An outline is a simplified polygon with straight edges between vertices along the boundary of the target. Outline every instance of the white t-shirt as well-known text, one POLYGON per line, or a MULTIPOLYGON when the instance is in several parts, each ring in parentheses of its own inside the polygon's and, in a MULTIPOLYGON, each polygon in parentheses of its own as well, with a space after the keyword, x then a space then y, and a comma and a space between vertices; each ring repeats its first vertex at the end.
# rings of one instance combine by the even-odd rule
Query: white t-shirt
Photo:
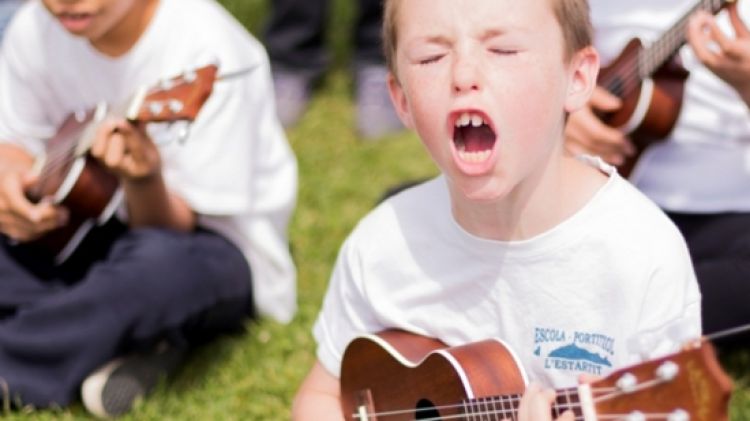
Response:
MULTIPOLYGON (((680 56, 686 68, 690 71, 681 112, 677 125, 667 140, 650 147, 640 159, 631 179, 636 186, 665 209, 682 212, 707 213, 733 211, 750 211, 750 112, 734 89, 716 76, 696 59, 690 47, 685 45, 680 51, 680 56)), ((696 0, 639 0, 627 1, 589 0, 595 32, 595 45, 601 54, 605 65, 615 58, 630 39, 638 36, 647 46, 657 39, 695 4, 696 0)), ((720 27, 734 38, 733 31, 726 12, 718 14, 720 27)), ((742 1, 737 4, 744 22, 750 22, 750 3, 742 1)))
POLYGON ((257 66, 246 76, 216 83, 212 94, 199 113, 184 144, 174 140, 176 128, 155 127, 152 131, 162 154, 163 172, 169 188, 181 195, 199 215, 199 224, 216 230, 237 244, 249 261, 253 274, 253 293, 259 313, 289 322, 296 308, 295 270, 287 241, 287 224, 296 200, 297 175, 296 160, 275 115, 270 68, 264 48, 214 0, 161 0, 151 24, 133 48, 122 57, 112 58, 99 53, 85 39, 72 36, 49 14, 39 0, 27 2, 6 31, 0 60, 0 139, 20 144, 36 154, 43 152, 44 143, 70 113, 94 108, 101 100, 118 107, 126 104, 137 89, 210 63, 219 63, 220 74, 257 66))
POLYGON ((511 346, 530 378, 559 388, 574 385, 580 373, 603 375, 621 366, 675 350, 682 341, 700 335, 700 295, 686 247, 679 232, 656 206, 614 172, 605 186, 577 213, 549 231, 524 241, 501 242, 478 238, 464 231, 454 220, 445 178, 440 177, 390 198, 363 219, 342 246, 320 314, 313 329, 318 345, 317 357, 328 371, 338 377, 344 348, 356 335, 396 327, 438 339, 452 346, 489 338, 499 338, 511 346))

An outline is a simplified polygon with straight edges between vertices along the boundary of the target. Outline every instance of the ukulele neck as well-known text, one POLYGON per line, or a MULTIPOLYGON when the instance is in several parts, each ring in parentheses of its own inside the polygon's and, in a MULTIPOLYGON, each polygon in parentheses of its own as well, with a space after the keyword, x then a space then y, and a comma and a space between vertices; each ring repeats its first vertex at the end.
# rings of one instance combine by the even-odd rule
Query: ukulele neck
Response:
POLYGON ((711 14, 715 14, 728 4, 735 0, 700 0, 669 29, 656 41, 647 48, 643 49, 638 56, 638 72, 641 80, 647 79, 672 58, 686 41, 686 28, 691 15, 699 10, 703 10, 711 14))
MULTIPOLYGON (((517 419, 522 395, 518 394, 467 399, 462 402, 464 414, 470 419, 494 420, 517 419)), ((590 393, 587 384, 577 388, 564 389, 556 391, 556 398, 552 405, 552 415, 554 419, 567 411, 572 411, 577 420, 593 420, 592 409, 585 403, 590 401, 590 393)))

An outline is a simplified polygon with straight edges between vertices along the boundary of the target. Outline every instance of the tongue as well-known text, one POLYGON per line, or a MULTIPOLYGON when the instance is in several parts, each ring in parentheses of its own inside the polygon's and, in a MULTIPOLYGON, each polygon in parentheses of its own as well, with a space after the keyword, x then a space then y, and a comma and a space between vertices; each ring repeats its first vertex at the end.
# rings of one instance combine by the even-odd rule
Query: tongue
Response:
POLYGON ((468 126, 460 129, 460 141, 464 146, 464 150, 468 152, 477 152, 492 149, 495 142, 495 135, 487 125, 483 125, 479 127, 468 126))

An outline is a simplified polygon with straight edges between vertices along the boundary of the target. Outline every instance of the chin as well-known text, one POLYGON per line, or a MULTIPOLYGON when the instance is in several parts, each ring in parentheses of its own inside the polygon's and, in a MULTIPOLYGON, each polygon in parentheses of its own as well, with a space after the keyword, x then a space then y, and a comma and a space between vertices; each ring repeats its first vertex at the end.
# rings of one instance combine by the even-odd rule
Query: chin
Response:
POLYGON ((483 179, 463 180, 454 181, 454 191, 467 200, 482 203, 486 203, 500 200, 507 196, 509 192, 507 184, 493 178, 488 179, 484 178, 483 179))

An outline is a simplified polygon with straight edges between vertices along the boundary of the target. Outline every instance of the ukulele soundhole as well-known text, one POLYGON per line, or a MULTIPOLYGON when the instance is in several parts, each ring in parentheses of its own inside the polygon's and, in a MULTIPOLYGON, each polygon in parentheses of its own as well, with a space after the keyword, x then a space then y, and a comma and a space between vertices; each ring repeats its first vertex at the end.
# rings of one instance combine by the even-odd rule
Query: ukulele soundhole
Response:
POLYGON ((614 77, 606 86, 607 90, 614 95, 621 98, 625 96, 625 89, 624 82, 621 77, 614 77))
POLYGON ((417 403, 416 410, 416 414, 415 419, 420 420, 424 419, 433 420, 441 420, 440 415, 435 406, 432 402, 426 399, 422 399, 417 403))

